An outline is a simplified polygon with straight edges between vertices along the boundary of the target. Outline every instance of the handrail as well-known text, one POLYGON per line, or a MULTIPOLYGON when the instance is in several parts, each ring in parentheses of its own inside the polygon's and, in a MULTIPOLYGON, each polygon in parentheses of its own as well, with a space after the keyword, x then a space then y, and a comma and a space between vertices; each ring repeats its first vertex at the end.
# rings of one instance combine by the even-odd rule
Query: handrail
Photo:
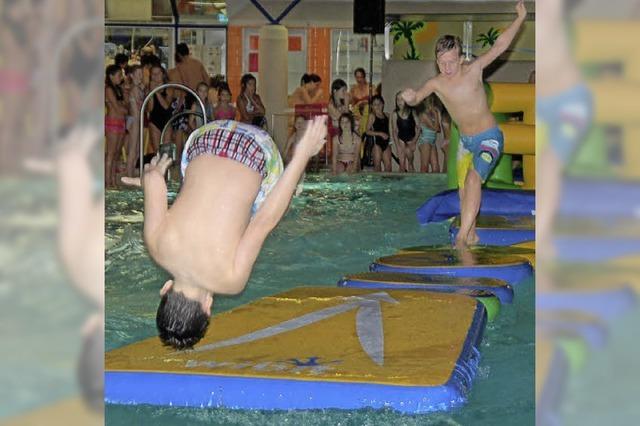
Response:
POLYGON ((170 87, 181 89, 191 94, 199 102, 202 112, 203 124, 207 124, 206 110, 203 102, 197 94, 197 93, 190 88, 184 85, 176 83, 166 83, 159 86, 152 90, 145 98, 141 107, 140 118, 140 153, 139 166, 141 181, 143 185, 144 180, 142 176, 144 168, 144 121, 146 106, 148 102, 154 94, 160 90, 170 87))
POLYGON ((201 118, 202 118, 202 114, 200 112, 192 111, 183 111, 179 113, 172 116, 166 124, 162 130, 160 138, 160 145, 164 144, 163 143, 164 137, 167 130, 172 123, 179 118, 180 118, 187 115, 195 115, 201 118))
MULTIPOLYGON (((159 146, 159 150, 163 144, 164 136, 167 130, 172 124, 177 119, 187 115, 195 115, 202 118, 202 114, 200 112, 192 111, 183 111, 179 113, 172 116, 165 125, 161 133, 159 146)), ((171 179, 171 174, 168 170, 168 179, 171 179)), ((177 164, 180 165, 180 159, 174 159, 174 161, 178 160, 177 164)))

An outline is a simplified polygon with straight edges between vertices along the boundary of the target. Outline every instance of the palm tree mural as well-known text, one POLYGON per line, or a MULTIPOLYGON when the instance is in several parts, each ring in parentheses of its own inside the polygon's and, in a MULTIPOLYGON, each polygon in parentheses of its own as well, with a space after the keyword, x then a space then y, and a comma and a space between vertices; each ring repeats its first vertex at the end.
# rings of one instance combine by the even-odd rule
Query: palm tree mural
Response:
POLYGON ((391 31, 394 36, 394 44, 398 42, 401 38, 405 38, 409 45, 410 50, 406 52, 403 58, 406 60, 420 60, 420 53, 416 50, 415 43, 413 39, 414 33, 423 28, 425 24, 423 22, 405 21, 397 21, 392 23, 391 31))
POLYGON ((481 43, 483 48, 489 45, 490 47, 493 46, 497 39, 500 33, 500 31, 499 30, 492 27, 490 27, 488 31, 486 33, 482 34, 479 35, 476 41, 481 43))

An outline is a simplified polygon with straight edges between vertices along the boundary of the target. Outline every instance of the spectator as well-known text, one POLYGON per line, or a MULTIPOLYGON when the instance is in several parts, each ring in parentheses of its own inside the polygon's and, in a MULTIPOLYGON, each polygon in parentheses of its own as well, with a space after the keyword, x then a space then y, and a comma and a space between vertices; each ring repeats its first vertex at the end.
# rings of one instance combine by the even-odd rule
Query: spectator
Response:
POLYGON ((252 124, 259 127, 266 128, 265 109, 260 97, 257 93, 256 78, 250 74, 245 74, 241 79, 241 92, 237 98, 236 105, 240 114, 240 121, 245 123, 252 124))

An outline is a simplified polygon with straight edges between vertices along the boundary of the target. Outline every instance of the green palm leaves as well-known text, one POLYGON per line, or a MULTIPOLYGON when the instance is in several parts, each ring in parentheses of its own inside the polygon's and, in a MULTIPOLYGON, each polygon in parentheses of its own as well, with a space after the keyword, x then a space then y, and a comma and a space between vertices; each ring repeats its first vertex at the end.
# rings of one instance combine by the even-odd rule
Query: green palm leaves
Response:
POLYGON ((476 42, 482 43, 483 48, 487 46, 493 46, 497 39, 500 33, 500 31, 499 30, 492 27, 490 27, 488 31, 484 34, 480 34, 477 39, 476 42))
POLYGON ((409 51, 406 52, 403 59, 408 60, 420 60, 420 54, 417 50, 413 38, 414 34, 425 26, 425 22, 405 21, 397 21, 392 23, 391 30, 394 37, 394 44, 398 42, 402 38, 406 39, 409 45, 409 51))

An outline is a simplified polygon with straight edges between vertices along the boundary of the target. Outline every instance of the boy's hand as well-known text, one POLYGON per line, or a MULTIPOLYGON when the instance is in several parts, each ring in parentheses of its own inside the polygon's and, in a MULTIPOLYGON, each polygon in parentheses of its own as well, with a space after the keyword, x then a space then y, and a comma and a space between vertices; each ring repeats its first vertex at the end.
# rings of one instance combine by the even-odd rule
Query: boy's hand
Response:
POLYGON ((524 0, 519 0, 516 6, 516 11, 518 15, 519 18, 523 19, 526 17, 527 13, 526 9, 524 5, 524 0))
POLYGON ((302 138, 296 148, 294 154, 294 158, 300 156, 304 156, 305 160, 312 157, 318 153, 326 141, 327 132, 326 115, 316 116, 309 122, 302 138))
MULTIPOLYGON (((154 176, 154 175, 158 175, 163 181, 165 175, 168 168, 171 164, 173 160, 165 153, 161 155, 163 156, 156 155, 152 158, 151 162, 144 165, 144 176, 145 180, 154 176)), ((123 184, 127 185, 141 187, 141 179, 138 177, 122 177, 121 180, 123 184)))
POLYGON ((150 163, 144 166, 144 178, 147 179, 157 174, 160 177, 164 180, 165 175, 168 168, 173 161, 165 152, 162 156, 156 154, 152 159, 150 163))
POLYGON ((411 89, 404 89, 406 90, 402 91, 401 96, 407 104, 412 105, 416 104, 415 103, 416 95, 417 95, 415 90, 411 89))

